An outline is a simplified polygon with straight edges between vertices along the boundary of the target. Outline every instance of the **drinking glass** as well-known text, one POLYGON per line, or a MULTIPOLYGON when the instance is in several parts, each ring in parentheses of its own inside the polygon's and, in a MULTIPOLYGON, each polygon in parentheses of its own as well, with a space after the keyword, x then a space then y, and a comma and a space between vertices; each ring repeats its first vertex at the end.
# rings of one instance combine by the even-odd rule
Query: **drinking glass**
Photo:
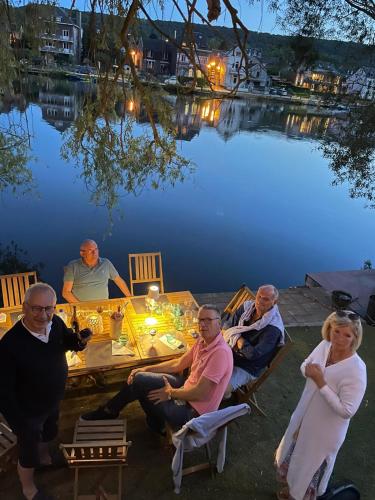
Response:
POLYGON ((186 309, 184 314, 185 322, 185 327, 186 329, 190 328, 191 325, 193 321, 193 314, 192 310, 188 309, 186 309))
POLYGON ((153 346, 155 341, 155 337, 157 333, 157 330, 155 329, 151 329, 149 330, 149 334, 151 337, 151 346, 153 346))

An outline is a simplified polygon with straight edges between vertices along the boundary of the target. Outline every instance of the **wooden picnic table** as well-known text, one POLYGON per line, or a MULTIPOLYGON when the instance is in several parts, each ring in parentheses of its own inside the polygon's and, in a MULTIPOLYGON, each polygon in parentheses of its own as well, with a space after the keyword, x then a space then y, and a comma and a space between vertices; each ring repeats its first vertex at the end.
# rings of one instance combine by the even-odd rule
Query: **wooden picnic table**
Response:
MULTIPOLYGON (((167 360, 182 355, 195 341, 195 331, 197 326, 194 322, 198 306, 192 294, 188 291, 161 294, 156 304, 156 308, 152 313, 146 309, 145 296, 95 301, 80 302, 73 304, 57 304, 56 313, 63 311, 67 314, 69 324, 75 305, 81 329, 86 327, 88 321, 99 317, 103 325, 102 333, 95 332, 86 349, 69 358, 68 353, 68 363, 74 363, 69 366, 69 376, 74 376, 127 367, 135 367, 151 363, 167 360), (110 335, 110 326, 111 316, 119 307, 124 316, 121 329, 122 333, 121 339, 125 345, 121 347, 119 342, 112 342, 110 335), (192 317, 186 325, 184 313, 188 309, 192 310, 192 317), (149 332, 153 329, 157 331, 152 337, 149 332)), ((0 334, 8 330, 19 318, 22 313, 21 306, 0 310, 6 313, 6 321, 0 324, 0 334)))

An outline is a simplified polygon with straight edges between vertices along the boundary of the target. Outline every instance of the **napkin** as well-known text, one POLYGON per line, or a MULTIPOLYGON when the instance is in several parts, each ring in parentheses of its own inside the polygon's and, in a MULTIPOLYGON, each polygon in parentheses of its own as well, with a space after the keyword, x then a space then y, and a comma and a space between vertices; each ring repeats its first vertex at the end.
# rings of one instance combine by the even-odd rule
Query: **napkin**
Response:
POLYGON ((124 355, 133 356, 135 355, 134 352, 125 346, 124 346, 120 343, 116 341, 112 341, 112 355, 124 355))
POLYGON ((184 343, 170 333, 168 333, 159 338, 160 341, 173 350, 180 349, 184 347, 184 343))
POLYGON ((79 357, 76 352, 71 351, 67 351, 69 352, 66 352, 66 356, 68 367, 76 366, 77 365, 81 363, 81 359, 79 357))

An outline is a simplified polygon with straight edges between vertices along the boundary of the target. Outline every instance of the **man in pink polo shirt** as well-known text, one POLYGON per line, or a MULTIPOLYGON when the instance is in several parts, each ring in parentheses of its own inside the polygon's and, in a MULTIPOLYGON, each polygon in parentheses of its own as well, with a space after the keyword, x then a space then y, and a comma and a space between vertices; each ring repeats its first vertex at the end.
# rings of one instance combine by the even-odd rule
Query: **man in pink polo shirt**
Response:
POLYGON ((200 336, 192 348, 180 358, 153 365, 143 367, 132 370, 122 390, 103 406, 92 412, 82 415, 83 420, 96 420, 117 418, 121 410, 131 401, 138 400, 146 414, 147 423, 150 429, 163 434, 166 421, 175 429, 179 428, 190 419, 205 413, 217 410, 229 381, 233 370, 233 356, 231 350, 224 340, 221 334, 220 312, 214 305, 204 305, 199 308, 198 319, 200 336), (187 379, 178 374, 186 369, 190 369, 190 373, 187 379))

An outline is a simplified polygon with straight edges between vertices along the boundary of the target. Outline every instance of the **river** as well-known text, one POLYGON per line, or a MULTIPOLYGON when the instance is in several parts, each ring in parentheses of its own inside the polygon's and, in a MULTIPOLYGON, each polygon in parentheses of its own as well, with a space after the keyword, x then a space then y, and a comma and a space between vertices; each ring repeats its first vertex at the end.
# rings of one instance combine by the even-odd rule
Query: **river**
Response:
MULTIPOLYGON (((60 148, 72 122, 79 115, 83 97, 89 90, 81 83, 49 81, 31 85, 28 91, 11 102, 1 102, 0 125, 4 127, 27 118, 32 158, 26 164, 34 179, 32 186, 4 187, 0 195, 2 249, 12 241, 27 252, 27 259, 33 263, 43 262, 42 279, 61 290, 64 263, 79 256, 79 245, 84 238, 93 238, 98 242, 102 256, 109 257, 124 278, 128 277, 128 253, 162 251, 166 291, 188 289, 195 292, 235 290, 244 282, 253 288, 267 281, 281 287, 303 284, 305 273, 362 268, 365 260, 374 257, 375 239, 374 214, 363 199, 350 199, 348 184, 331 185, 336 178, 317 147, 320 136, 335 131, 338 118, 323 116, 299 107, 270 101, 228 100, 219 105, 215 100, 170 96, 175 112, 174 121, 178 138, 178 151, 195 164, 183 182, 177 181, 174 186, 166 182, 154 190, 149 180, 134 193, 120 192, 119 203, 111 210, 93 200, 94 185, 81 176, 83 170, 60 157, 60 148)), ((149 126, 137 116, 136 134, 149 126)))

